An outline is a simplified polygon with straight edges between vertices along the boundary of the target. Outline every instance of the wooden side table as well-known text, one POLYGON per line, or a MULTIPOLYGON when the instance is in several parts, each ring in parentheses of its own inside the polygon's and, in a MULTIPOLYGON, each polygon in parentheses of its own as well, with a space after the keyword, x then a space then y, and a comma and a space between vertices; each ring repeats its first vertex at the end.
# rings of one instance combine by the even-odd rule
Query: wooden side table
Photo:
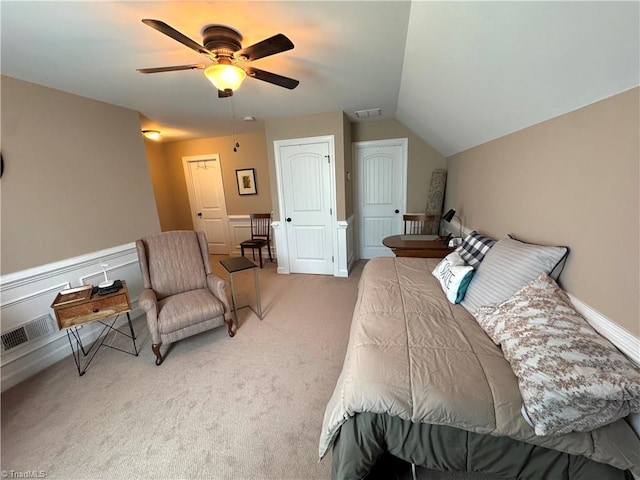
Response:
POLYGON ((121 281, 122 286, 118 291, 104 295, 98 295, 96 287, 86 286, 59 293, 51 306, 55 313, 59 328, 66 331, 69 342, 79 375, 83 376, 99 349, 104 346, 132 355, 139 356, 135 341, 136 339, 130 316, 131 308, 129 293, 125 281, 121 281), (78 332, 82 325, 96 321, 103 325, 103 329, 91 345, 86 349, 78 332), (125 336, 131 339, 133 344, 133 352, 128 351, 105 343, 106 338, 111 331, 125 336), (126 314, 130 331, 130 335, 114 326, 121 314, 126 314), (82 358, 90 357, 83 363, 82 358))
POLYGON ((414 235, 394 235, 383 239, 383 245, 391 249, 397 257, 443 258, 447 255, 455 250, 455 247, 449 247, 444 243, 442 238, 430 239, 425 239, 425 236, 429 238, 432 236, 414 235))

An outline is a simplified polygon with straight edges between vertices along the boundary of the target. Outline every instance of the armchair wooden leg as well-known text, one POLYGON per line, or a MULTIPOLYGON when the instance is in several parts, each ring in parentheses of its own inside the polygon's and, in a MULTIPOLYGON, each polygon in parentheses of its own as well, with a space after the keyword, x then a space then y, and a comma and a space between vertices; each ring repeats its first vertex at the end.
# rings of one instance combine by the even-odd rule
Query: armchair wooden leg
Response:
POLYGON ((233 330, 233 320, 231 319, 227 320, 225 320, 226 325, 227 324, 228 330, 228 334, 231 338, 232 337, 236 334, 235 333, 233 330))
POLYGON ((164 359, 160 351, 161 343, 157 344, 152 344, 152 350, 153 352, 156 356, 155 364, 158 366, 162 363, 164 359))

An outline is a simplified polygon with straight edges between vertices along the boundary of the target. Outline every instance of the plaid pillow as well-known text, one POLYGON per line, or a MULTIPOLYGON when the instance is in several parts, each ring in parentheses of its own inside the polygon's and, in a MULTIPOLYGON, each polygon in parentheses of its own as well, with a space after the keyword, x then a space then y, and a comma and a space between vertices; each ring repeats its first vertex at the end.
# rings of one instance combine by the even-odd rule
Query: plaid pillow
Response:
POLYGON ((475 231, 472 231, 463 241, 461 245, 455 250, 469 265, 476 269, 482 261, 484 257, 489 250, 496 242, 490 238, 482 235, 475 231))

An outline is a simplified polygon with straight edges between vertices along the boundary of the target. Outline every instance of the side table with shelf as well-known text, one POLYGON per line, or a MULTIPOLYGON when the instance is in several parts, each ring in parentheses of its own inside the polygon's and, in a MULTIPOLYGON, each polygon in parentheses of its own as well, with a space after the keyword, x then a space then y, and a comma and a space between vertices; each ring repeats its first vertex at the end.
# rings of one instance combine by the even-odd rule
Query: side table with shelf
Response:
POLYGON ((122 281, 122 288, 115 292, 100 296, 91 286, 80 287, 59 293, 51 306, 55 313, 59 328, 66 332, 79 376, 83 376, 100 347, 108 347, 131 355, 138 356, 138 350, 135 342, 136 338, 130 317, 131 307, 129 293, 125 281, 122 281), (103 325, 101 332, 88 348, 83 344, 79 331, 84 324, 91 323, 96 321, 103 325), (106 338, 110 332, 123 335, 133 341, 133 352, 105 343, 106 338), (115 323, 122 314, 126 313, 130 334, 115 327, 115 323), (86 362, 81 361, 88 357, 86 362))

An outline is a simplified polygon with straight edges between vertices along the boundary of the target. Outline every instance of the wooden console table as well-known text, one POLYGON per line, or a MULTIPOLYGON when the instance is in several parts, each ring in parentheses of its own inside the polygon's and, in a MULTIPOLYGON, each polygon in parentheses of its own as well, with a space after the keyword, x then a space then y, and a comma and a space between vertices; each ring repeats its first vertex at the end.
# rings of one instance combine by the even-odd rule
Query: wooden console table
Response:
POLYGON ((422 235, 396 235, 384 238, 382 242, 384 246, 390 248, 397 257, 443 258, 456 249, 446 245, 441 237, 434 239, 430 236, 422 235))
POLYGON ((122 281, 122 287, 116 292, 104 295, 98 295, 96 287, 87 286, 69 290, 71 294, 64 295, 59 293, 51 306, 55 313, 59 328, 66 331, 69 342, 79 375, 83 375, 99 349, 104 346, 136 356, 138 355, 134 332, 130 316, 131 306, 126 282, 122 281), (78 330, 84 324, 96 321, 103 325, 103 329, 88 349, 83 344, 78 330), (107 336, 112 331, 125 336, 131 339, 133 343, 133 352, 128 351, 109 344, 104 343, 107 336), (130 331, 130 335, 114 326, 121 314, 126 314, 130 331), (83 365, 82 358, 90 357, 83 365), (110 317, 114 317, 110 321, 103 321, 110 317))

